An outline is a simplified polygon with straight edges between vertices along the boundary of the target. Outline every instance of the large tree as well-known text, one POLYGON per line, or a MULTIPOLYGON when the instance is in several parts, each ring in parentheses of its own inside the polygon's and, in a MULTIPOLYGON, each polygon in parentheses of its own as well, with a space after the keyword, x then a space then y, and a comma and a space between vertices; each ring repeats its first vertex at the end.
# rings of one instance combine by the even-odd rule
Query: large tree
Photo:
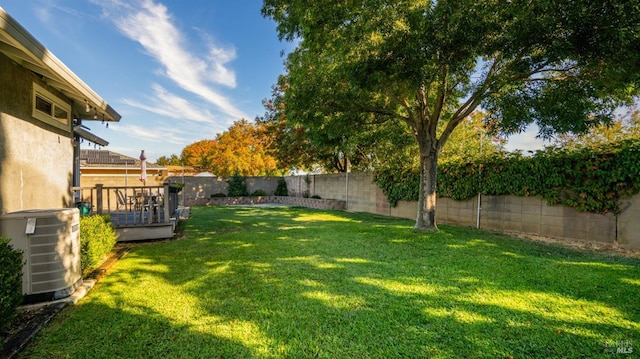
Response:
POLYGON ((260 124, 250 123, 244 119, 233 123, 226 131, 216 136, 216 144, 213 148, 209 156, 212 170, 215 174, 222 176, 230 176, 236 174, 243 176, 274 175, 282 173, 278 169, 278 163, 274 157, 267 153, 268 143, 270 140, 266 135, 260 124))
POLYGON ((210 171, 219 176, 230 176, 236 174, 243 176, 274 175, 283 174, 282 167, 274 157, 267 152, 272 141, 262 123, 251 123, 244 119, 235 122, 225 131, 216 135, 216 139, 206 139, 195 142, 185 147, 182 151, 182 158, 185 164, 199 168, 203 170, 210 171))
POLYGON ((383 122, 379 123, 362 121, 352 121, 348 119, 335 120, 335 114, 328 115, 325 121, 319 121, 315 123, 304 121, 299 121, 299 118, 286 116, 285 90, 289 87, 285 76, 280 76, 278 84, 273 86, 271 98, 263 100, 263 104, 266 110, 264 116, 256 119, 259 124, 263 124, 273 139, 271 151, 281 164, 287 165, 290 170, 313 170, 319 167, 325 172, 345 172, 349 170, 368 170, 376 167, 380 162, 380 158, 389 159, 396 154, 386 150, 390 147, 394 147, 397 152, 402 152, 398 147, 410 145, 406 139, 406 134, 398 130, 397 126, 383 122))
POLYGON ((317 128, 338 128, 346 122, 400 121, 410 128, 418 144, 421 170, 419 205, 415 228, 419 230, 435 230, 436 178, 438 156, 453 132, 468 115, 481 106, 491 114, 487 124, 508 134, 518 132, 531 123, 537 123, 543 136, 566 132, 581 132, 596 124, 610 121, 613 109, 638 93, 640 61, 640 4, 636 1, 588 0, 509 1, 497 0, 374 0, 370 1, 354 0, 264 0, 263 15, 275 19, 281 39, 297 41, 297 47, 289 54, 286 62, 289 85, 285 93, 286 113, 317 128))
POLYGON ((181 151, 181 157, 185 165, 196 167, 206 171, 211 171, 211 154, 217 143, 217 140, 204 139, 188 145, 181 151))
POLYGON ((309 170, 316 160, 317 150, 309 141, 305 136, 306 130, 304 126, 293 123, 287 119, 285 112, 284 91, 286 87, 286 77, 280 76, 277 84, 272 86, 272 93, 270 99, 264 99, 262 103, 265 109, 264 116, 256 118, 256 124, 260 126, 271 140, 268 144, 268 153, 277 159, 280 165, 284 168, 290 171, 303 170, 309 170))

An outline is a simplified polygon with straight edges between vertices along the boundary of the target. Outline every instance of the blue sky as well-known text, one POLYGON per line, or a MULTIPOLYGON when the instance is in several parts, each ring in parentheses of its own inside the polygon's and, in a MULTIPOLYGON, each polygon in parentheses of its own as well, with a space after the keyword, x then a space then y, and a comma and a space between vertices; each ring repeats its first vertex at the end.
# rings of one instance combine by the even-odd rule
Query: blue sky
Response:
MULTIPOLYGON (((292 45, 278 40, 274 22, 260 15, 261 0, 183 0, 177 1, 135 0, 0 0, 0 5, 36 38, 96 92, 122 116, 120 123, 110 123, 108 129, 99 122, 85 122, 91 131, 110 142, 106 149, 137 157, 143 148, 151 161, 162 155, 179 154, 186 145, 222 133, 235 121, 244 118, 250 121, 265 112, 260 101, 270 96, 271 87, 284 70, 281 52, 289 50, 292 45)), ((82 148, 89 148, 85 141, 82 148)))
MULTIPOLYGON (((182 149, 189 144, 204 139, 210 139, 223 132, 235 121, 244 118, 250 121, 265 113, 260 101, 270 96, 272 86, 284 70, 282 52, 288 52, 293 45, 278 40, 274 22, 261 16, 262 0, 0 0, 2 7, 122 116, 120 123, 110 123, 108 129, 99 122, 84 122, 93 132, 111 143, 106 149, 135 157, 144 149, 149 161, 155 161, 159 156, 180 155, 182 149)), ((532 132, 510 138, 508 148, 536 149, 541 147, 532 132)), ((82 148, 94 148, 85 142, 82 148)))

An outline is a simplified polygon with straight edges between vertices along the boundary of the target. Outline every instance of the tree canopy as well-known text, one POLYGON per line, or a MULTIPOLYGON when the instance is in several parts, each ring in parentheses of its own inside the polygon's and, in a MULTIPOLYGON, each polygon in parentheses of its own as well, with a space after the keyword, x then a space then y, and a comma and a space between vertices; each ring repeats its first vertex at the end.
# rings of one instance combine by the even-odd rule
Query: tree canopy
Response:
POLYGON ((455 129, 480 106, 489 112, 484 126, 488 132, 515 133, 536 122, 543 137, 566 132, 580 133, 597 124, 610 122, 615 108, 630 101, 638 92, 640 79, 640 2, 606 0, 488 1, 454 0, 423 1, 409 0, 341 1, 265 0, 262 12, 276 21, 281 39, 297 40, 297 47, 287 57, 286 115, 311 128, 331 134, 337 134, 369 124, 400 123, 407 128, 418 144, 421 174, 418 214, 415 229, 435 230, 436 173, 438 157, 455 129))
POLYGON ((219 176, 230 176, 236 174, 243 176, 274 175, 282 173, 281 167, 276 159, 268 153, 270 139, 266 134, 264 126, 257 124, 253 124, 243 119, 233 123, 227 131, 216 135, 216 139, 205 139, 191 144, 185 147, 182 152, 182 160, 188 165, 201 168, 203 170, 210 171, 219 176))

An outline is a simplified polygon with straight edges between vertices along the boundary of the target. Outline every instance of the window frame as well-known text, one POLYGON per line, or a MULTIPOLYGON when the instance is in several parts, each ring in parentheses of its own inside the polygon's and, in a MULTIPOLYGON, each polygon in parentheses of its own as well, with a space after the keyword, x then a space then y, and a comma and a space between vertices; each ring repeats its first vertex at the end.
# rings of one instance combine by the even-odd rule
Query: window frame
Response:
POLYGON ((60 129, 70 132, 71 130, 71 105, 67 103, 41 86, 36 83, 33 83, 32 92, 32 117, 60 129), (45 101, 51 105, 51 113, 47 114, 47 113, 37 108, 38 98, 45 101), (59 110, 66 112, 66 117, 63 122, 61 117, 59 118, 54 115, 61 111, 59 110))

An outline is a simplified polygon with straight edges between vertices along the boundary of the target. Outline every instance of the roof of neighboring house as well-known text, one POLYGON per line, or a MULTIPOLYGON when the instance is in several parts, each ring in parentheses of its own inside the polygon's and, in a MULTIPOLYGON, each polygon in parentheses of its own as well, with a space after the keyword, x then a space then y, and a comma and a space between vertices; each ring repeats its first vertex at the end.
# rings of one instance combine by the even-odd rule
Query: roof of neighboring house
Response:
POLYGON ((201 172, 201 170, 192 166, 182 166, 172 165, 168 165, 166 166, 169 172, 169 175, 178 176, 183 174, 186 176, 193 176, 201 172))
POLYGON ((76 117, 82 120, 119 121, 121 117, 113 108, 77 76, 52 53, 37 40, 0 6, 0 51, 17 63, 29 70, 41 75, 47 84, 59 91, 69 98, 73 100, 73 112, 76 117))
MULTIPOLYGON (((80 149, 80 166, 85 168, 89 167, 98 168, 123 168, 127 167, 132 168, 139 168, 141 161, 138 159, 107 150, 100 150, 80 149)), ((147 162, 146 166, 147 170, 153 169, 154 170, 166 170, 165 167, 153 163, 147 162)))

